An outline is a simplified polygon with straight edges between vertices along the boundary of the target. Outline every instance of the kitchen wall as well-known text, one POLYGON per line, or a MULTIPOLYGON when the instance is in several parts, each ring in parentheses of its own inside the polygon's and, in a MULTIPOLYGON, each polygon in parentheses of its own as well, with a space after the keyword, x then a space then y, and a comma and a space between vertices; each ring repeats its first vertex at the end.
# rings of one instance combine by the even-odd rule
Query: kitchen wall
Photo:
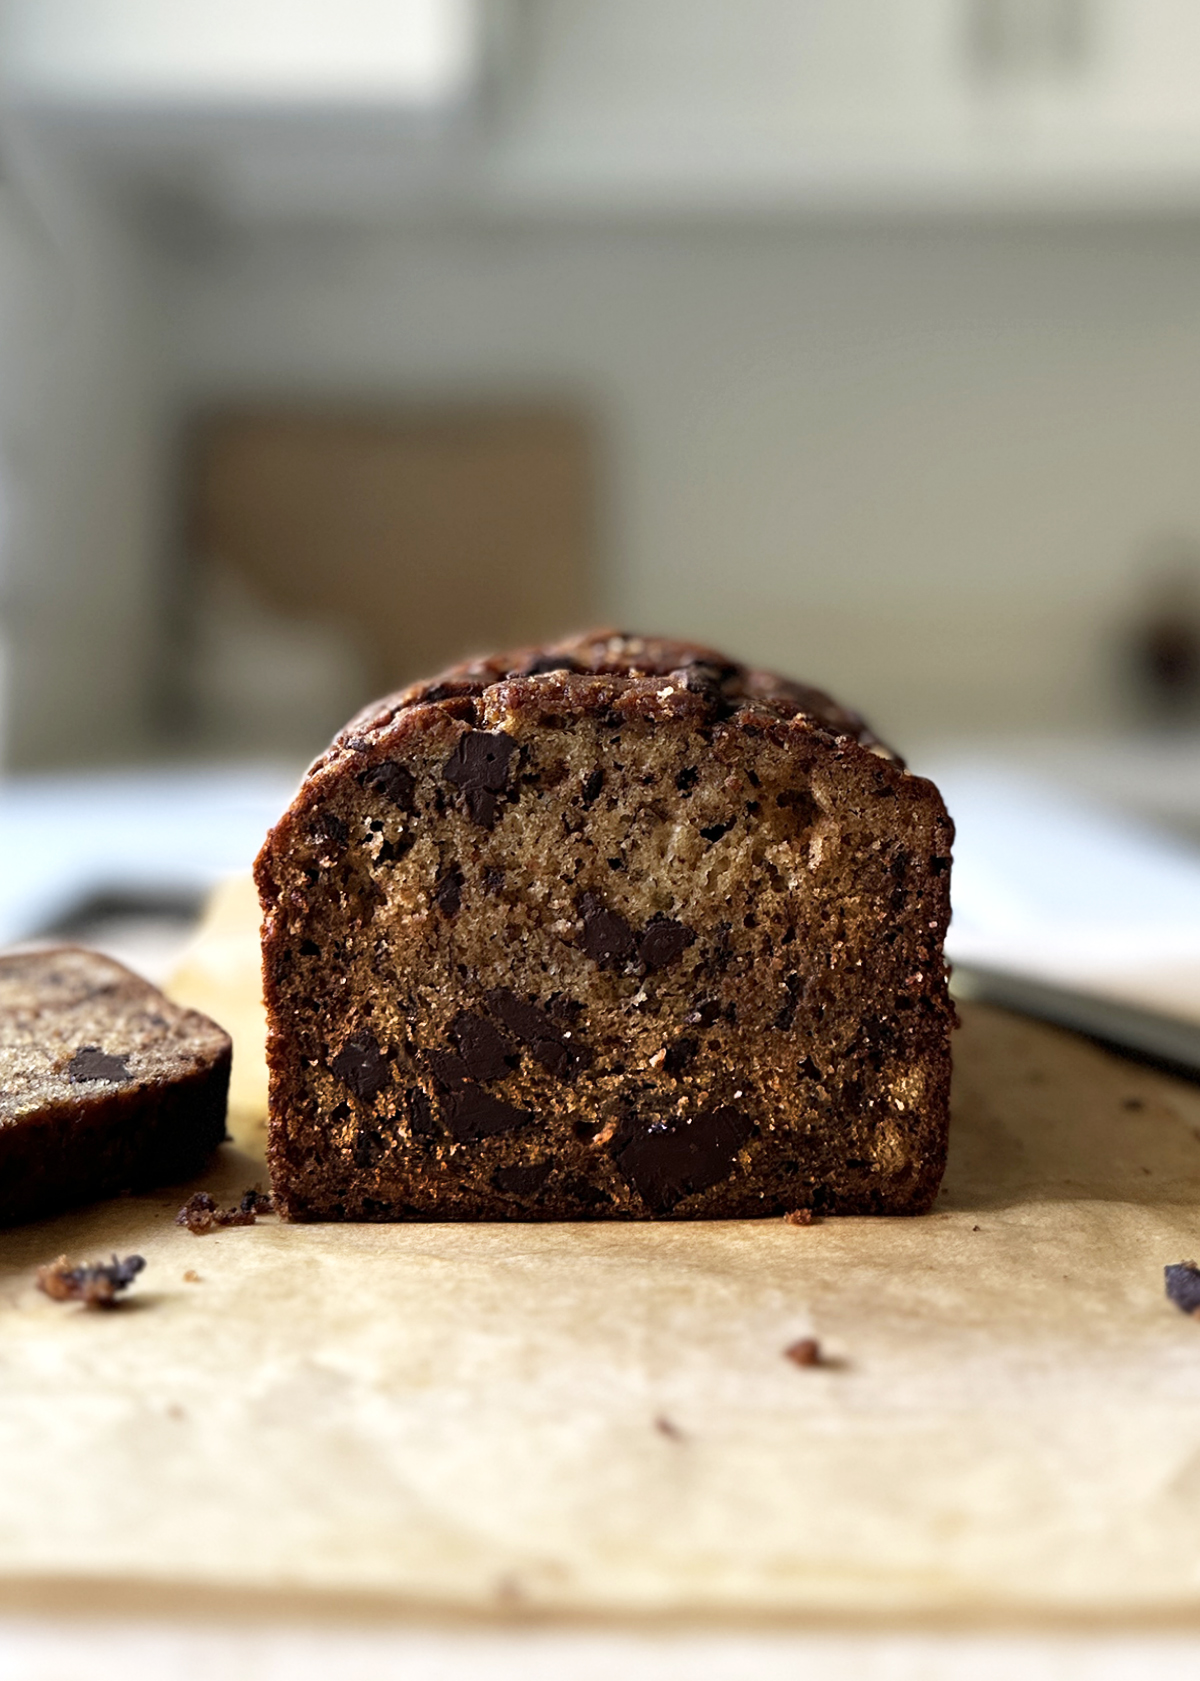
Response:
POLYGON ((398 234, 245 235, 162 273, 171 404, 182 410, 236 394, 329 393, 411 398, 452 393, 563 397, 598 413, 604 441, 606 608, 613 620, 692 633, 837 687, 907 740, 982 730, 1096 729, 1122 717, 1113 641, 1132 603, 1147 547, 1163 536, 1200 534, 1200 228, 1157 222, 1047 227, 1033 222, 845 225, 724 218, 719 223, 415 225, 398 234))

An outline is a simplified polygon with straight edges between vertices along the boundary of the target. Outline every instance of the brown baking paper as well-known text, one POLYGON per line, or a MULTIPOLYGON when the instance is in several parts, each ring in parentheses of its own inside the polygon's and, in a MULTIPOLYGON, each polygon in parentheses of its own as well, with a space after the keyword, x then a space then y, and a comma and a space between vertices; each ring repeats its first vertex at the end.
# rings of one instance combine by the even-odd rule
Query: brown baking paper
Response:
MULTIPOLYGON (((258 1225, 197 1238, 172 1223, 185 1189, 117 1201, 0 1235, 0 1588, 11 1599, 185 1594, 232 1603, 443 1608, 454 1612, 774 1619, 1200 1618, 1200 1327, 1164 1300, 1162 1266, 1200 1252, 1200 1092, 1046 1028, 976 1006, 957 1038, 952 1162, 937 1212, 924 1219, 536 1225, 258 1225), (149 1263, 126 1306, 106 1314, 52 1303, 33 1288, 34 1266, 61 1253, 88 1258, 139 1251, 149 1263), (823 1363, 798 1367, 783 1351, 800 1337, 819 1339, 823 1363)), ((175 988, 233 1025, 246 1093, 256 1055, 253 903, 235 889, 175 988), (240 916, 243 964, 231 961, 240 916)), ((263 1176, 252 1147, 262 1131, 243 1104, 239 1139, 197 1183, 229 1198, 263 1176)))

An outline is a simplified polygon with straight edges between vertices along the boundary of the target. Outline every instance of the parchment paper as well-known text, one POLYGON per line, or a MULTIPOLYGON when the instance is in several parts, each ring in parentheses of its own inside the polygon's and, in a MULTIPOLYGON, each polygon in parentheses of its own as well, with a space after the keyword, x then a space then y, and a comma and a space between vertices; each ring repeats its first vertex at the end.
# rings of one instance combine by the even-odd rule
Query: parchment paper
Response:
MULTIPOLYGON (((1162 1266, 1200 1252, 1200 1090, 1116 1060, 1067 1035, 976 1006, 957 1039, 953 1160, 937 1213, 924 1219, 682 1224, 284 1226, 272 1220, 198 1239, 171 1223, 185 1188, 116 1202, 0 1235, 0 1599, 165 1598, 442 1610, 466 1614, 779 1619, 1112 1619, 1200 1623, 1200 1327, 1164 1300, 1162 1266), (144 1253, 149 1264, 127 1307, 106 1315, 54 1304, 32 1288, 34 1266, 65 1251, 78 1260, 115 1251, 144 1253), (814 1335, 829 1361, 801 1369, 782 1356, 789 1342, 814 1335)), ((235 888, 175 988, 234 1027, 245 1092, 255 1051, 253 902, 235 888), (231 962, 239 918, 247 967, 231 962), (226 966, 228 1010, 212 980, 226 966)), ((198 1183, 229 1196, 262 1177, 253 1107, 242 1104, 238 1140, 198 1183)))

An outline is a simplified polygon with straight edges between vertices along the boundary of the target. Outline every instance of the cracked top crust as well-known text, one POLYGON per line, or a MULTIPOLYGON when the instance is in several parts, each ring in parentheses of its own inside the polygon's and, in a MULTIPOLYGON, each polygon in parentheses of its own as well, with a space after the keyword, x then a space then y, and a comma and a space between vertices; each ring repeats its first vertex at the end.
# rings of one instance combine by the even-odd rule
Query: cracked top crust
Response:
POLYGON ((620 711, 675 716, 702 713, 712 722, 755 711, 770 720, 803 719, 836 741, 850 740, 903 771, 904 759, 878 737, 862 717, 820 689, 731 661, 726 655, 697 643, 600 629, 544 646, 526 648, 461 663, 372 703, 353 718, 311 767, 309 776, 336 761, 344 752, 361 753, 407 709, 435 703, 457 703, 466 716, 487 696, 486 714, 494 720, 508 710, 522 710, 534 700, 520 680, 537 677, 536 705, 551 712, 557 704, 572 713, 620 711))

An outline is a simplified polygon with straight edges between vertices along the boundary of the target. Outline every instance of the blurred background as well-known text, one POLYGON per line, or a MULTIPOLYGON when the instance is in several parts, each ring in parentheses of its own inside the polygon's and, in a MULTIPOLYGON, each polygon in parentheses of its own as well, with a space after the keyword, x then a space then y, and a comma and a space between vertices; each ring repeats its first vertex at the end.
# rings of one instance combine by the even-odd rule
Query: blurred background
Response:
POLYGON ((1200 243, 1200 10, 1184 0, 300 0, 6 0, 0 13, 0 783, 0 939, 78 928, 135 900, 182 919, 201 885, 245 864, 304 763, 361 701, 458 655, 605 621, 699 638, 834 689, 943 782, 960 827, 958 952, 1074 976, 1132 971, 1200 1000, 1200 243))

